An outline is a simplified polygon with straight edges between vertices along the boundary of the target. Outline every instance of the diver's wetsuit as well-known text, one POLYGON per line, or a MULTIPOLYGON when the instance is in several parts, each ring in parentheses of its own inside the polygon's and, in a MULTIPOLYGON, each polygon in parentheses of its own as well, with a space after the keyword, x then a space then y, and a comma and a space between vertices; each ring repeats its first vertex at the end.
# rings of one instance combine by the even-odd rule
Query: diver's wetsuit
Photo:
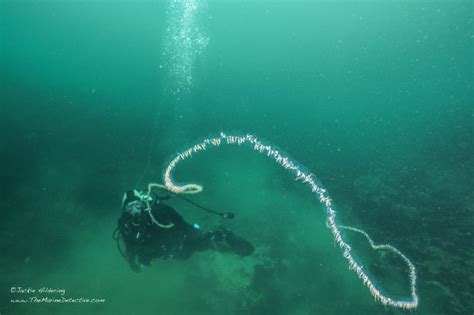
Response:
POLYGON ((152 259, 157 258, 169 259, 173 258, 178 259, 185 259, 190 257, 194 252, 210 249, 223 249, 221 245, 225 243, 229 248, 241 256, 245 256, 249 255, 253 252, 254 248, 249 242, 238 237, 228 229, 224 228, 214 231, 204 232, 184 221, 181 215, 172 208, 159 200, 155 199, 151 212, 156 221, 164 225, 175 224, 169 228, 163 228, 156 225, 152 220, 149 214, 145 210, 133 216, 127 212, 123 212, 118 221, 118 228, 120 233, 123 238, 126 248, 124 253, 131 267, 135 271, 140 271, 140 265, 150 265, 152 259))

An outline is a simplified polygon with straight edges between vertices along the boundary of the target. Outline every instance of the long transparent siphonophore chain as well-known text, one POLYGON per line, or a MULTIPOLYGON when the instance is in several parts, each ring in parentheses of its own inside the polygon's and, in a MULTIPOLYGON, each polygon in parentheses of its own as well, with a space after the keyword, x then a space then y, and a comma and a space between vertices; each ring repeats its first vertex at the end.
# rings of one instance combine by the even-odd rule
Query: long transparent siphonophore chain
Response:
POLYGON ((246 144, 250 145, 255 151, 266 155, 278 164, 296 176, 295 180, 299 181, 309 186, 324 208, 327 216, 327 226, 330 229, 335 240, 342 250, 343 256, 348 262, 349 268, 354 270, 375 299, 381 302, 382 304, 404 309, 413 309, 417 307, 418 303, 418 298, 416 290, 416 270, 412 262, 402 253, 396 248, 387 244, 382 244, 378 245, 374 243, 367 233, 359 229, 347 226, 337 225, 335 220, 336 212, 333 208, 332 203, 332 199, 329 197, 328 192, 317 184, 313 174, 307 172, 294 161, 270 145, 262 143, 254 136, 250 134, 240 136, 228 135, 224 133, 220 133, 219 137, 205 139, 205 140, 190 147, 186 150, 176 155, 166 168, 163 177, 164 181, 164 185, 151 183, 148 187, 149 192, 154 187, 161 187, 178 194, 183 193, 189 194, 202 192, 202 186, 195 184, 177 185, 172 179, 172 173, 177 163, 190 157, 195 153, 206 150, 211 147, 217 147, 223 144, 235 144, 239 145, 246 144), (396 300, 384 295, 364 271, 362 266, 358 264, 351 253, 351 247, 344 239, 341 233, 341 229, 351 230, 351 231, 362 234, 368 241, 373 250, 387 250, 392 252, 401 257, 408 267, 409 271, 409 275, 411 296, 403 300, 396 300))

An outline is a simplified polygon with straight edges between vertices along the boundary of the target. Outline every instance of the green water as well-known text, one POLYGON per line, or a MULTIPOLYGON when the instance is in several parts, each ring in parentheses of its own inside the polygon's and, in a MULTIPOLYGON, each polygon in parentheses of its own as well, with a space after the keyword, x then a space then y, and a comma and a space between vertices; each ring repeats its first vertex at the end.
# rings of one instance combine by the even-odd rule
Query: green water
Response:
MULTIPOLYGON (((0 314, 409 314, 374 301, 355 273, 349 270, 326 225, 324 211, 310 191, 271 160, 245 147, 223 147, 205 152, 181 163, 174 174, 178 181, 203 184, 204 192, 191 198, 205 206, 236 213, 236 219, 224 223, 256 245, 256 253, 243 259, 231 254, 208 252, 196 254, 187 261, 159 261, 137 274, 122 259, 111 236, 120 213, 122 192, 150 181, 161 181, 162 171, 174 154, 196 141, 223 131, 254 134, 281 148, 309 170, 327 188, 338 210, 338 222, 365 229, 377 243, 390 243, 410 258, 417 268, 419 305, 414 314, 472 314, 474 310, 473 191, 473 1, 185 1, 199 7, 192 19, 178 10, 181 1, 105 1, 44 1, 0 0, 0 142, 2 226, 0 230, 0 314), (67 298, 105 299, 99 303, 12 303, 32 296, 58 298, 60 293, 14 293, 15 287, 64 289, 67 298), (171 41, 174 27, 190 27, 190 41, 171 41)), ((409 296, 406 268, 397 256, 373 251, 358 235, 344 233, 358 260, 390 297, 409 296)), ((198 223, 207 231, 223 221, 176 198, 169 201, 189 222, 198 223)))

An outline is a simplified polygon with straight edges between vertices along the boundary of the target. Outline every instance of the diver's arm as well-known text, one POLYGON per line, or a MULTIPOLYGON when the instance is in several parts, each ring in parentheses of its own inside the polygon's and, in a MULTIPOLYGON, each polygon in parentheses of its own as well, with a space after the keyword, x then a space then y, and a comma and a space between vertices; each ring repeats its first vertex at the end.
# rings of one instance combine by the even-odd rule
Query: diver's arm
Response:
POLYGON ((138 229, 134 229, 133 221, 130 216, 126 215, 122 215, 118 222, 119 229, 123 239, 125 246, 125 250, 124 255, 132 270, 136 272, 139 272, 141 268, 140 264, 138 262, 138 256, 139 244, 137 236, 138 229))
POLYGON ((173 208, 165 204, 160 202, 161 203, 156 203, 153 208, 152 212, 155 218, 162 224, 169 224, 180 225, 185 222, 184 221, 182 216, 173 208))

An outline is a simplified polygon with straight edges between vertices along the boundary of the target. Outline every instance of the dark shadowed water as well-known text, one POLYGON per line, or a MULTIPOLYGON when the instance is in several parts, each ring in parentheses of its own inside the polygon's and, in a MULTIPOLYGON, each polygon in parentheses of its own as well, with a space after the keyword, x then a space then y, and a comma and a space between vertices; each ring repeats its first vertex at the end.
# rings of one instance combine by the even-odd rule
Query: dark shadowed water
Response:
MULTIPOLYGON (((1 175, 0 198, 0 314, 418 314, 423 315, 472 314, 474 310, 474 250, 473 134, 474 118, 473 66, 474 20, 472 1, 254 1, 180 0, 132 1, 0 0, 0 155, 1 175), (365 229, 376 243, 390 243, 411 259, 416 268, 419 305, 415 311, 403 311, 377 303, 346 262, 326 225, 324 210, 309 189, 269 159, 246 147, 223 146, 200 154, 179 164, 174 174, 177 182, 198 182, 205 191, 189 198, 207 207, 236 213, 235 219, 226 222, 175 197, 168 202, 188 220, 206 230, 223 223, 255 244, 256 252, 245 259, 229 253, 202 252, 185 261, 159 260, 139 273, 133 272, 119 253, 111 236, 119 218, 122 194, 129 188, 144 188, 148 182, 161 182, 163 170, 176 153, 206 137, 219 135, 220 131, 252 134, 280 148, 308 170, 329 191, 338 212, 338 223, 365 229)), ((400 258, 383 250, 374 252, 361 236, 347 231, 343 233, 363 267, 388 296, 403 299, 410 295, 407 269, 400 258)))

